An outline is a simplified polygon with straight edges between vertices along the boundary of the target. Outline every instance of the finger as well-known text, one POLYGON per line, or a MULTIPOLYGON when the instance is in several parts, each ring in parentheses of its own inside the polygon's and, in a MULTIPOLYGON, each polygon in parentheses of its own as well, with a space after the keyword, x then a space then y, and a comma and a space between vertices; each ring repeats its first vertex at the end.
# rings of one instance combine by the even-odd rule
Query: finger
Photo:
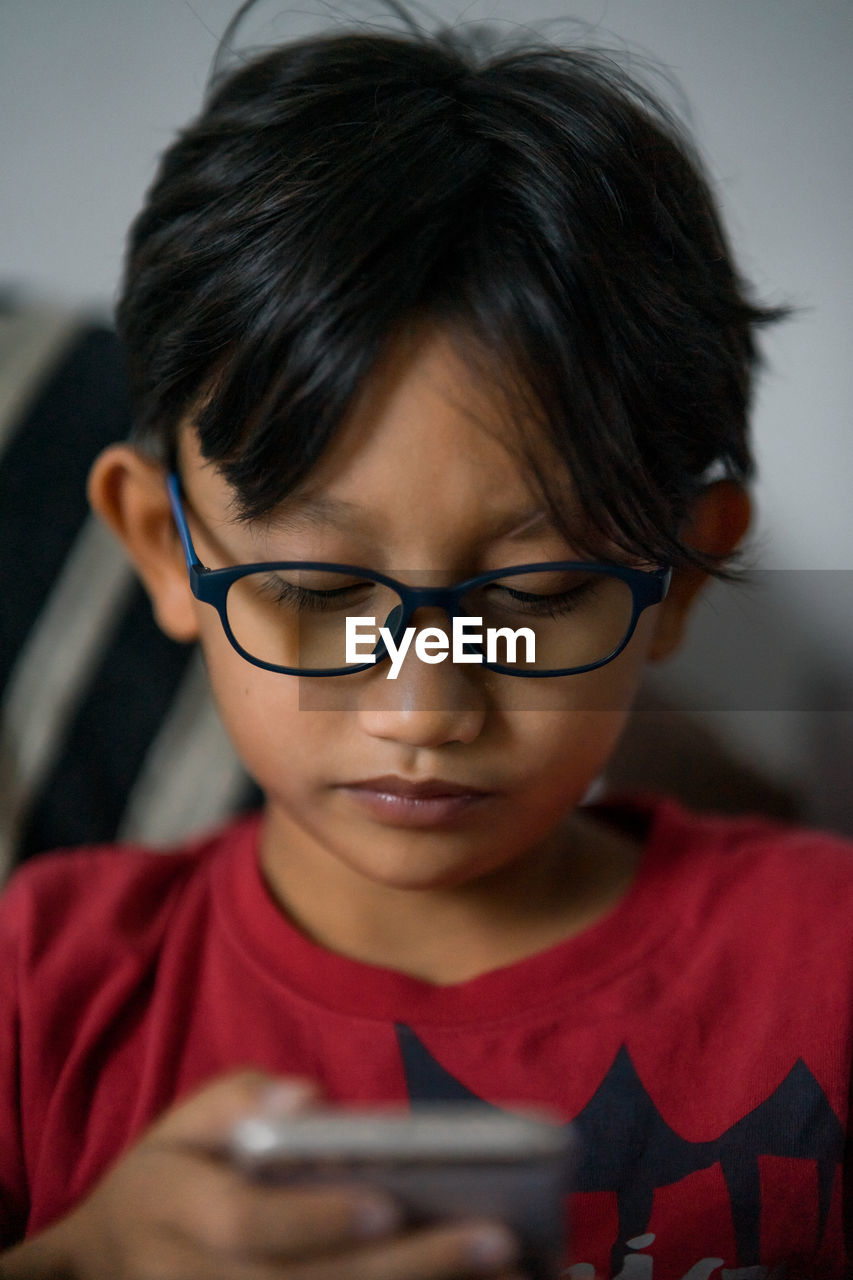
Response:
POLYGON ((288 1280, 339 1280, 344 1273, 348 1280, 467 1280, 486 1275, 495 1277, 513 1268, 519 1256, 519 1247, 516 1238, 502 1224, 489 1222, 470 1223, 413 1231, 378 1245, 372 1245, 347 1253, 298 1264, 288 1269, 288 1280))
POLYGON ((216 1078, 181 1100, 162 1116, 149 1131, 148 1138, 154 1141, 220 1146, 226 1142, 235 1124, 249 1114, 282 1115, 304 1110, 319 1099, 319 1088, 314 1082, 301 1078, 280 1078, 254 1069, 245 1069, 216 1078))
POLYGON ((362 1244, 400 1229, 402 1214, 388 1197, 360 1187, 282 1187, 253 1182, 227 1165, 179 1148, 168 1152, 151 1147, 150 1158, 161 1156, 162 1176, 157 1178, 159 1204, 169 1207, 159 1219, 161 1226, 193 1242, 197 1247, 227 1257, 248 1259, 273 1258, 283 1261, 304 1259, 362 1244))

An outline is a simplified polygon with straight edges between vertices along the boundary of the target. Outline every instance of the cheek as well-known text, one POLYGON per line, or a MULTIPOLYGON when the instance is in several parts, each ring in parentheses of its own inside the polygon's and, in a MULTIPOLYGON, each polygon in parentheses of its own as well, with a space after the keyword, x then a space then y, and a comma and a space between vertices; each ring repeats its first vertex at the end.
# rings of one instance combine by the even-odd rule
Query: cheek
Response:
POLYGON ((299 704, 299 681, 290 677, 266 671, 247 662, 232 648, 214 616, 214 627, 206 619, 200 637, 212 691, 220 717, 237 752, 251 776, 265 789, 275 780, 280 783, 282 775, 295 777, 308 761, 317 759, 323 738, 329 734, 323 716, 302 711, 299 704))
POLYGON ((626 725, 645 664, 651 628, 647 624, 618 658, 605 666, 585 674, 545 681, 513 680, 505 689, 504 710, 515 727, 515 736, 534 776, 540 776, 544 788, 569 787, 579 799, 607 764, 626 725))
POLYGON ((489 687, 493 699, 508 714, 531 712, 543 713, 547 723, 548 713, 571 720, 590 729, 597 724, 620 723, 626 719, 635 698, 647 660, 651 628, 648 624, 644 629, 639 626, 631 642, 619 656, 605 665, 585 673, 539 680, 499 676, 492 677, 489 687))
POLYGON ((544 799, 550 796, 559 802, 567 801, 572 805, 580 801, 596 778, 604 771, 625 726, 627 715, 624 711, 575 709, 533 713, 515 718, 517 742, 525 773, 532 787, 544 799))

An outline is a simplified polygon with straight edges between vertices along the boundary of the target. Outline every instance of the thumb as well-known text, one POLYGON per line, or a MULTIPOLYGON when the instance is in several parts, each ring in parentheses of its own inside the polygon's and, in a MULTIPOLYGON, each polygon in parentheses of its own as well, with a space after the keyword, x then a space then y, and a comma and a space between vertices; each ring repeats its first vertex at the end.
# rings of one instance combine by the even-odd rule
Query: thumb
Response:
POLYGON ((158 1120, 149 1132, 149 1137, 161 1141, 218 1147, 228 1139, 235 1124, 249 1115, 256 1114, 272 1117, 303 1111, 320 1100, 320 1090, 314 1082, 300 1077, 277 1077, 255 1069, 243 1069, 214 1079, 179 1101, 158 1120))

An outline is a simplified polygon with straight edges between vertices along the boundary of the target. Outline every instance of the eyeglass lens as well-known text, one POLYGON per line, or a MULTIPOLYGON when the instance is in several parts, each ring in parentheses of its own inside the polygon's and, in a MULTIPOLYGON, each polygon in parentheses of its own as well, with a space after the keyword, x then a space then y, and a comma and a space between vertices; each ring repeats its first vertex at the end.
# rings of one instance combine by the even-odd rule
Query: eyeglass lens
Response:
MULTIPOLYGON (((626 637, 633 612, 633 596, 628 584, 615 576, 588 570, 549 570, 517 574, 485 583, 461 598, 459 613, 468 618, 482 618, 482 626, 469 629, 484 632, 483 654, 501 666, 549 671, 601 662, 626 637), (524 627, 534 634, 532 647, 523 635, 515 641, 510 634, 524 627), (485 633, 493 631, 492 652, 485 655, 485 633)), ((383 583, 332 570, 266 570, 241 576, 228 590, 227 613, 234 639, 253 657, 274 666, 297 668, 305 672, 347 666, 347 617, 375 619, 375 633, 383 626, 394 628, 401 620, 402 598, 383 583)), ((451 632, 444 613, 425 620, 426 611, 420 611, 418 627, 431 623, 451 632)), ((370 646, 361 641, 360 653, 370 653, 370 646)))
MULTIPOLYGON (((633 610, 633 595, 627 583, 612 575, 589 570, 551 569, 495 579, 471 590, 460 602, 460 615, 482 619, 482 626, 470 628, 485 635, 481 651, 489 660, 513 669, 558 670, 601 662, 621 644, 630 626, 633 610), (511 633, 527 628, 533 635, 533 651, 523 635, 513 641, 511 633), (495 632, 487 654, 487 632, 495 632)), ((383 625, 395 630, 401 618, 402 600, 398 593, 387 585, 339 571, 307 569, 293 570, 267 569, 240 577, 231 585, 227 597, 227 616, 234 638, 247 653, 265 663, 306 672, 347 667, 347 618, 375 619, 375 633, 383 625)), ((450 624, 441 611, 421 610, 415 625, 436 625, 449 634, 450 624)), ((370 653, 370 646, 361 641, 359 652, 370 653)))

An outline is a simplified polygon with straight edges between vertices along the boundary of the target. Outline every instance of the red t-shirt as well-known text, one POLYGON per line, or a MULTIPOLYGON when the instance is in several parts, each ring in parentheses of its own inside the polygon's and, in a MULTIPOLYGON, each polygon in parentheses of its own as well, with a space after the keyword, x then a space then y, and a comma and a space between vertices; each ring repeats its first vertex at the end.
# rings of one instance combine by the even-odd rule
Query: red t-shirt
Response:
MULTIPOLYGON (((599 809, 601 816, 646 833, 640 869, 624 900, 590 929, 533 957, 460 984, 442 987, 326 952, 302 936, 275 904, 258 867, 258 819, 243 820, 184 850, 156 855, 134 848, 68 851, 38 859, 18 872, 0 903, 0 1225, 6 1243, 38 1230, 72 1206, 135 1137, 179 1095, 222 1071, 246 1064, 316 1078, 330 1099, 351 1102, 476 1098, 495 1105, 543 1104, 575 1124, 580 1153, 572 1202, 571 1280, 618 1274, 643 1280, 700 1280, 739 1268, 787 1266, 788 1276, 844 1275, 844 1147, 848 1124, 853 1036, 853 845, 765 822, 691 816, 673 803, 645 797, 599 809)), ((847 1229, 853 1171, 848 1140, 847 1229)))

